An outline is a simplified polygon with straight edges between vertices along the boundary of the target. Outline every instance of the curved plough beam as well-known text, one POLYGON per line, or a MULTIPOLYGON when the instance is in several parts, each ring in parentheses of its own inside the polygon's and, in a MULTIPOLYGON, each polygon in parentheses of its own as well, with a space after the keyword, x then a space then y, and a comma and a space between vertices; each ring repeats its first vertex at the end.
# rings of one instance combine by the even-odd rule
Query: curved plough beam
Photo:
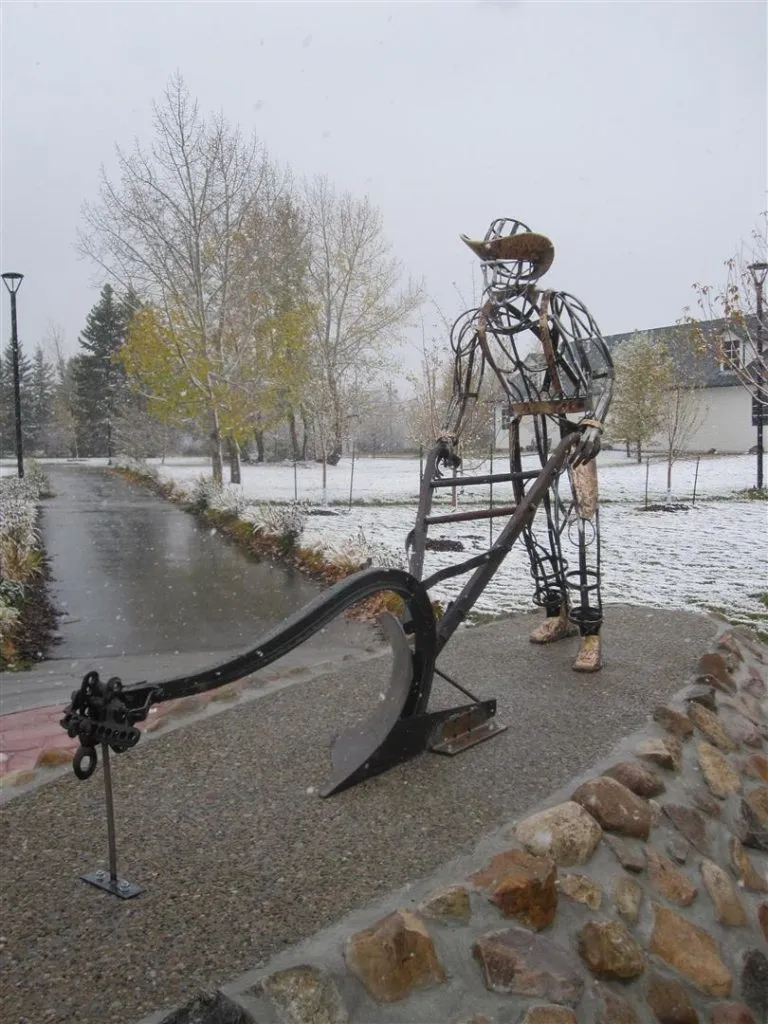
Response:
POLYGON ((411 648, 399 623, 390 615, 381 616, 380 623, 394 650, 394 663, 387 697, 362 728, 345 731, 334 743, 332 757, 334 768, 331 781, 321 792, 328 796, 426 750, 432 734, 432 715, 426 714, 432 683, 437 646, 435 617, 424 584, 400 569, 365 569, 334 585, 281 625, 268 633, 256 647, 224 663, 201 672, 156 683, 143 682, 124 686, 117 677, 103 683, 96 672, 87 673, 60 722, 72 738, 78 738, 81 744, 72 764, 79 779, 91 776, 97 764, 96 745, 105 743, 118 754, 132 747, 141 736, 136 724, 145 719, 154 704, 212 690, 259 671, 299 646, 351 606, 380 592, 393 592, 405 600, 413 643, 411 648))

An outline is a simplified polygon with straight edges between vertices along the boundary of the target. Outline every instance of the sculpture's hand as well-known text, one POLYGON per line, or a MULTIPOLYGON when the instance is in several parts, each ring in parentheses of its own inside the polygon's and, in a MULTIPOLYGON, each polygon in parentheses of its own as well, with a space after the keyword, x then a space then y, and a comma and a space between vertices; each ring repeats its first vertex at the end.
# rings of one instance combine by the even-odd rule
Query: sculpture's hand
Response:
POLYGON ((593 460, 600 451, 601 443, 602 427, 596 421, 586 420, 579 424, 580 436, 573 450, 570 460, 571 465, 576 466, 586 464, 593 460))

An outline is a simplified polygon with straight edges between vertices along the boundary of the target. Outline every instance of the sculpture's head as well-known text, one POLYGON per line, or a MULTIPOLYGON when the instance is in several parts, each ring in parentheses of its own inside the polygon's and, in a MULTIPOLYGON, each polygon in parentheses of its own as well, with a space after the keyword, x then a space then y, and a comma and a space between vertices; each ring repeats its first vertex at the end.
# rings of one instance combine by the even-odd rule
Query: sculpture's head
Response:
POLYGON ((462 234, 462 239, 482 261, 482 265, 485 289, 493 293, 511 293, 518 292, 539 279, 550 267, 554 259, 554 246, 546 236, 532 232, 524 223, 510 218, 499 218, 492 222, 482 241, 475 241, 462 234))

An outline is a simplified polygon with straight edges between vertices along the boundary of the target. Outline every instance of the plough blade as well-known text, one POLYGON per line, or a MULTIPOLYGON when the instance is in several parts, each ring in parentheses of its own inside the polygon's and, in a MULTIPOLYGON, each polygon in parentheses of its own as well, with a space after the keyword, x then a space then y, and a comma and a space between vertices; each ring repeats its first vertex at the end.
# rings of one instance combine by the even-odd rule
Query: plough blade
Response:
POLYGON ((374 775, 420 752, 417 748, 410 754, 398 757, 399 749, 392 735, 405 710, 414 687, 414 668, 412 652, 400 622, 388 612, 377 617, 379 625, 392 646, 393 660, 390 682, 384 698, 366 721, 339 734, 332 743, 331 756, 333 767, 331 780, 320 792, 323 797, 329 796, 374 775))
POLYGON ((332 745, 333 772, 329 783, 319 791, 326 798, 430 750, 436 753, 454 755, 502 732, 506 727, 495 722, 496 700, 489 700, 438 711, 408 714, 408 705, 414 682, 413 657, 400 621, 386 613, 379 617, 379 624, 392 645, 394 657, 389 687, 384 699, 367 721, 338 735, 332 745))

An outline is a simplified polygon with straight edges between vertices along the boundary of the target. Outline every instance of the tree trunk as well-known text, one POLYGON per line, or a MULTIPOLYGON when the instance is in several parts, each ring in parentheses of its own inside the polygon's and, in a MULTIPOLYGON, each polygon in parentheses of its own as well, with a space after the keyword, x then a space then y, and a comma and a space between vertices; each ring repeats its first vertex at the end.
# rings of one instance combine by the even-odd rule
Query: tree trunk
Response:
POLYGON ((636 447, 636 460, 638 464, 642 464, 642 446, 640 441, 638 441, 636 447))
POLYGON ((264 432, 261 430, 255 430, 254 435, 257 448, 257 463, 264 463, 265 459, 265 449, 264 432))
POLYGON ((240 447, 236 440, 231 436, 227 439, 230 471, 230 483, 238 485, 241 484, 241 470, 240 447))
POLYGON ((307 457, 307 452, 309 437, 309 425, 306 410, 301 409, 302 430, 301 461, 306 461, 307 457))
POLYGON ((625 445, 626 443, 626 457, 629 458, 631 457, 631 448, 630 441, 626 439, 625 445))
POLYGON ((222 486, 223 480, 223 458, 221 434, 220 430, 218 414, 215 408, 212 412, 212 428, 210 436, 211 444, 212 474, 215 485, 222 486))
POLYGON ((291 440, 293 460, 298 461, 300 457, 300 452, 296 419, 294 411, 291 409, 288 414, 288 420, 291 440))
POLYGON ((671 505, 672 497, 672 479, 673 455, 672 449, 668 449, 667 468, 667 503, 671 505))

